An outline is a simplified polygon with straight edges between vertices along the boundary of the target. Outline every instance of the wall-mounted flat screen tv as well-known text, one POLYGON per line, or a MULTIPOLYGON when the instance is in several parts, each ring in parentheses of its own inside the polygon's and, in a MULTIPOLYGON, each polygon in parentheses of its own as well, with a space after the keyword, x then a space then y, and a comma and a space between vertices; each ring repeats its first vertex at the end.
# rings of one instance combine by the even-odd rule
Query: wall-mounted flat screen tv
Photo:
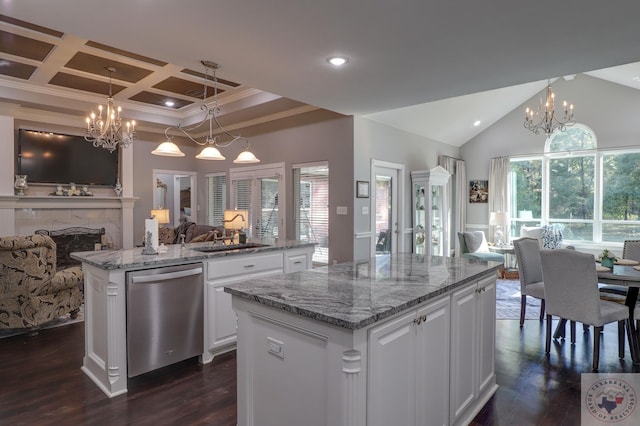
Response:
POLYGON ((87 141, 81 136, 69 135, 20 129, 18 139, 18 167, 17 174, 26 175, 29 183, 65 184, 73 183, 77 185, 112 186, 116 183, 118 171, 118 149, 111 153, 106 149, 94 147, 92 143, 87 141))

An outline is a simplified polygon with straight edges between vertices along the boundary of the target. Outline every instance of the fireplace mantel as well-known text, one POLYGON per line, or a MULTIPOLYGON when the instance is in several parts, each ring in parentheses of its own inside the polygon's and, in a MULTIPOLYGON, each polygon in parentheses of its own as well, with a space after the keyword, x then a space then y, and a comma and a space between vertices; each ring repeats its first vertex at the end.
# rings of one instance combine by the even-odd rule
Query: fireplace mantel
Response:
POLYGON ((119 209, 125 206, 133 206, 138 197, 88 196, 4 196, 0 195, 0 208, 6 208, 21 209, 25 208, 38 209, 87 209, 104 208, 119 209))

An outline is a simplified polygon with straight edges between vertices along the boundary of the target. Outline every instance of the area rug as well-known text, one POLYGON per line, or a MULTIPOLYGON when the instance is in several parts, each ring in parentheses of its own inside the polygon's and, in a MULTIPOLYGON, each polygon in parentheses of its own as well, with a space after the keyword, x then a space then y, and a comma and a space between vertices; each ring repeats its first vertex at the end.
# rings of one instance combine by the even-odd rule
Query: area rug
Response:
MULTIPOLYGON (((59 317, 44 325, 39 330, 43 330, 67 325, 75 323, 84 321, 84 304, 80 306, 78 315, 76 319, 71 319, 68 314, 64 316, 59 317)), ((0 339, 29 333, 29 330, 25 329, 5 329, 0 331, 0 339)))
MULTIPOLYGON (((511 320, 520 318, 520 305, 521 301, 520 284, 519 280, 512 280, 498 279, 496 286, 496 319, 507 319, 511 320)), ((525 315, 525 319, 539 319, 541 300, 532 297, 528 297, 525 315)))

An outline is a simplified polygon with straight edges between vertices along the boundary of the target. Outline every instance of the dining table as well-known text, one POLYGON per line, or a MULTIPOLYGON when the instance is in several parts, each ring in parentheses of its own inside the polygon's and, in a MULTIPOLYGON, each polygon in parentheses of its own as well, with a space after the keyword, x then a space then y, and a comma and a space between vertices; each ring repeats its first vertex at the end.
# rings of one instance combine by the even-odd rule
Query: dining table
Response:
POLYGON ((625 303, 629 308, 629 325, 630 329, 628 335, 632 360, 634 365, 640 364, 640 346, 634 319, 634 313, 640 289, 640 270, 636 269, 640 267, 636 266, 621 264, 614 264, 613 268, 597 268, 598 274, 598 283, 623 286, 628 287, 625 303))

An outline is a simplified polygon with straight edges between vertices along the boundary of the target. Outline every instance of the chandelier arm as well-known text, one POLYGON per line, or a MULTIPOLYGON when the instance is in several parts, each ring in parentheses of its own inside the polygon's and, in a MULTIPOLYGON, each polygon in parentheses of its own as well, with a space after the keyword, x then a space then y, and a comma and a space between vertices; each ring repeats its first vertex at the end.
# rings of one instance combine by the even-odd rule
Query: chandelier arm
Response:
POLYGON ((223 127, 219 122, 215 114, 214 113, 213 118, 213 119, 221 131, 227 136, 233 139, 223 144, 217 140, 216 145, 222 147, 228 147, 234 142, 238 140, 245 140, 248 145, 248 140, 247 138, 240 135, 236 135, 232 134, 223 128, 223 127))

